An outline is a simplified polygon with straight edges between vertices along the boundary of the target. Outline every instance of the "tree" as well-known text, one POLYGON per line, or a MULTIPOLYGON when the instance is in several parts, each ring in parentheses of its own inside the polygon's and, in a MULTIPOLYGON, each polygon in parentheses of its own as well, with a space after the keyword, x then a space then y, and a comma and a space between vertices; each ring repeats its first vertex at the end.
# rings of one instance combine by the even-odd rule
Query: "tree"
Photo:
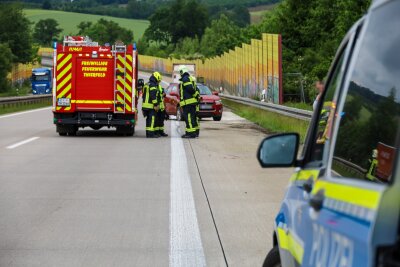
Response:
POLYGON ((34 48, 32 38, 30 31, 30 23, 23 13, 21 6, 16 4, 2 4, 0 10, 0 43, 7 44, 11 51, 14 56, 13 59, 13 63, 27 63, 32 62, 35 58, 38 50, 34 48))
POLYGON ((9 90, 10 86, 9 80, 7 78, 8 73, 10 72, 12 67, 13 55, 10 48, 9 49, 8 44, 0 44, 0 92, 5 92, 9 90))
POLYGON ((171 5, 157 9, 155 13, 149 18, 150 22, 150 25, 145 34, 148 39, 160 42, 164 42, 176 44, 180 40, 186 37, 194 38, 196 35, 200 38, 203 34, 208 22, 208 15, 205 7, 196 1, 192 0, 188 2, 185 0, 176 0, 171 5))
POLYGON ((35 41, 40 44, 49 46, 54 38, 58 38, 59 35, 62 31, 62 29, 58 28, 59 23, 55 20, 50 18, 48 19, 43 19, 38 21, 35 26, 33 36, 35 41))
POLYGON ((49 0, 45 0, 42 5, 42 9, 48 10, 51 9, 52 6, 49 0))
POLYGON ((223 54, 223 53, 228 51, 228 50, 240 45, 244 41, 241 34, 240 28, 236 24, 229 20, 227 16, 221 15, 220 19, 212 21, 211 26, 205 30, 205 33, 201 41, 201 51, 206 57, 210 57, 223 54))
POLYGON ((104 19, 100 19, 94 24, 88 23, 90 22, 80 23, 78 26, 80 30, 78 34, 89 36, 93 40, 98 42, 102 44, 107 43, 114 43, 117 41, 121 41, 127 44, 133 42, 133 32, 120 26, 113 21, 109 21, 104 19))

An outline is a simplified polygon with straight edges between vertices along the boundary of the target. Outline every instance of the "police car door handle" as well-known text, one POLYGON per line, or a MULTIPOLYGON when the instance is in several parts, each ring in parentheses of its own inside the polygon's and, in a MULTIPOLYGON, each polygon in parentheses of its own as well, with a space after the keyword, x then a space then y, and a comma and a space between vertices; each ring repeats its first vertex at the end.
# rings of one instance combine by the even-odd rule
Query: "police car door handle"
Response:
POLYGON ((319 191, 309 199, 309 204, 315 211, 319 211, 321 210, 323 206, 323 202, 325 198, 324 196, 324 192, 325 191, 321 190, 319 191))
POLYGON ((311 192, 313 187, 313 183, 314 181, 313 176, 310 176, 308 180, 303 184, 303 188, 305 192, 306 191, 309 195, 311 192))

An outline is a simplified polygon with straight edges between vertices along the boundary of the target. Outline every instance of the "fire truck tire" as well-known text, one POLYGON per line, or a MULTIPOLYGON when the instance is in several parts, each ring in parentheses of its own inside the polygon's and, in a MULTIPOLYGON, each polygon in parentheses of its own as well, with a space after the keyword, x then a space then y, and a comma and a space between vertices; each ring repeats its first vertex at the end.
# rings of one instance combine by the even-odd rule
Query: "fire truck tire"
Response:
POLYGON ((60 133, 59 131, 59 136, 66 136, 68 134, 66 133, 60 133))
POLYGON ((135 131, 135 127, 133 126, 117 126, 116 129, 117 135, 120 136, 125 136, 123 135, 129 136, 133 136, 135 131))
POLYGON ((94 130, 98 130, 102 128, 102 126, 96 125, 92 125, 94 126, 89 126, 94 130))

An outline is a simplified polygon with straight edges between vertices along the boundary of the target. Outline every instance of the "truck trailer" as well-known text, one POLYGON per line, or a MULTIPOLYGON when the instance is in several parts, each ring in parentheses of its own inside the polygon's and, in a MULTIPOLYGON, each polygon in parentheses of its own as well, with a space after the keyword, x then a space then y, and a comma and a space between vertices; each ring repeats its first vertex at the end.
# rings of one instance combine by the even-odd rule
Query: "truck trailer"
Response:
POLYGON ((53 90, 53 111, 56 130, 61 136, 70 135, 75 135, 79 128, 89 127, 95 130, 105 127, 109 128, 114 127, 119 135, 126 135, 130 136, 134 134, 137 117, 137 84, 138 78, 137 59, 138 53, 134 44, 126 45, 120 42, 113 45, 100 45, 96 42, 92 42, 88 37, 74 36, 64 37, 63 43, 54 43, 53 90))

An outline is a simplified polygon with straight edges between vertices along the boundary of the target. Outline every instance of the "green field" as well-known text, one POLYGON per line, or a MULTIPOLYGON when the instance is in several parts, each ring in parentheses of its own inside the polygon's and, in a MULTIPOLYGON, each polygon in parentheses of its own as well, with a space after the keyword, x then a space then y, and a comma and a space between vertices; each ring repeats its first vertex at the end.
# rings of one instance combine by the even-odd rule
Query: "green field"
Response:
POLYGON ((275 8, 277 4, 270 4, 268 5, 263 5, 249 8, 251 24, 256 24, 262 21, 263 16, 268 12, 274 8, 275 8))
POLYGON ((149 21, 145 20, 140 20, 120 18, 106 16, 85 14, 69 12, 57 11, 53 10, 31 9, 24 9, 25 14, 29 20, 35 23, 41 19, 45 19, 50 18, 57 20, 60 26, 59 27, 63 29, 62 35, 76 35, 78 31, 77 26, 80 22, 85 21, 89 21, 94 22, 102 18, 113 21, 117 23, 121 26, 128 29, 132 30, 134 33, 134 39, 137 41, 143 34, 146 29, 149 25, 149 21))

